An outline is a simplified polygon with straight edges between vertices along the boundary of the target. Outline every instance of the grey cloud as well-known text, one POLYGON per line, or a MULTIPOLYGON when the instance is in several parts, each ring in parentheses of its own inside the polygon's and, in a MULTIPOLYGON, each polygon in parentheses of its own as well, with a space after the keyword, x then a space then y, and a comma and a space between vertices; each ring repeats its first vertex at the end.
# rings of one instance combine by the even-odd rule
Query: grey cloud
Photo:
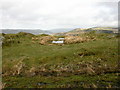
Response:
MULTIPOLYGON (((23 3, 24 0, 12 0, 12 3, 10 0, 6 0, 2 2, 2 6, 1 8, 3 12, 2 12, 3 28, 41 28, 45 29, 60 28, 65 28, 70 27, 68 28, 77 27, 89 27, 93 25, 96 20, 101 21, 95 24, 96 25, 100 25, 100 23, 106 22, 108 26, 109 22, 113 22, 117 20, 117 3, 105 2, 101 2, 90 5, 89 4, 84 6, 85 5, 80 6, 81 4, 82 3, 78 0, 75 0, 79 3, 77 4, 73 3, 73 5, 71 1, 71 5, 68 5, 68 2, 61 1, 64 3, 65 3, 63 8, 63 6, 58 6, 54 5, 57 3, 52 2, 46 4, 46 2, 39 2, 39 1, 32 3, 31 1, 29 4, 29 0, 25 0, 23 3), (94 16, 91 16, 89 16, 89 12, 92 15, 95 13, 93 11, 97 11, 94 16), (89 7, 93 9, 90 11, 85 8, 87 8, 89 7), (93 14, 92 13, 93 12, 93 14)), ((62 4, 63 3, 59 4, 62 5, 62 4)))
POLYGON ((104 23, 104 21, 107 22, 105 21, 109 22, 116 21, 117 23, 118 19, 118 3, 116 2, 102 2, 95 4, 99 7, 97 8, 102 8, 100 7, 108 9, 110 11, 101 10, 99 14, 95 16, 94 20, 95 19, 100 19, 101 18, 104 23))
POLYGON ((109 8, 110 10, 110 14, 117 14, 118 12, 118 2, 99 2, 101 3, 97 3, 96 6, 101 8, 101 7, 105 8, 109 8))

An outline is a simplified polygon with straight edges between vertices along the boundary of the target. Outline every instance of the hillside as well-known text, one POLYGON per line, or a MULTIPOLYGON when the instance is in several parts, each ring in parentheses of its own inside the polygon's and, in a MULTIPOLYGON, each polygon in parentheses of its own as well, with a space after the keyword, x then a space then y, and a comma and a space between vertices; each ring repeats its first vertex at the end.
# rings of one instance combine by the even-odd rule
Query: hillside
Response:
MULTIPOLYGON (((83 35, 83 38, 86 37, 90 40, 88 40, 84 42, 80 42, 66 43, 61 45, 59 44, 40 44, 41 38, 43 38, 46 36, 33 35, 29 33, 25 33, 21 32, 22 33, 14 34, 6 34, 4 35, 2 51, 2 76, 3 86, 6 88, 79 88, 117 88, 115 87, 120 88, 119 84, 118 77, 120 71, 118 65, 118 36, 113 36, 113 34, 108 34, 104 33, 104 34, 87 33, 83 35)), ((56 38, 58 36, 49 36, 51 35, 45 37, 54 37, 56 38)))
POLYGON ((77 35, 89 32, 94 31, 97 33, 118 33, 118 28, 108 27, 94 27, 92 28, 83 28, 85 29, 79 28, 66 32, 58 33, 52 34, 54 35, 61 36, 64 35, 62 36, 67 35, 74 35, 72 36, 77 35))

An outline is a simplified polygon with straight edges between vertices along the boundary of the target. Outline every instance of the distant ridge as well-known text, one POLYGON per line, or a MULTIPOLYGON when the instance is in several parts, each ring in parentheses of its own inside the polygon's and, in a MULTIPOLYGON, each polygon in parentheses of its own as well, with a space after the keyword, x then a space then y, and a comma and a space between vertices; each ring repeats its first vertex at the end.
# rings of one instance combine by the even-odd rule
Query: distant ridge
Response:
POLYGON ((15 34, 21 32, 25 32, 35 34, 35 35, 40 34, 51 34, 52 32, 46 30, 36 29, 0 29, 2 32, 2 33, 9 34, 15 34))
POLYGON ((15 34, 21 32, 25 32, 37 35, 38 34, 46 34, 59 35, 74 34, 79 34, 88 32, 92 31, 96 31, 96 33, 118 33, 118 28, 116 27, 94 27, 90 28, 79 28, 73 29, 67 28, 63 28, 48 30, 34 29, 0 29, 1 32, 2 30, 2 33, 8 34, 12 33, 10 34, 15 34))
POLYGON ((67 32, 73 30, 73 28, 60 28, 56 29, 48 30, 54 33, 56 33, 67 32))
POLYGON ((82 28, 84 29, 80 28, 77 28, 67 32, 56 33, 52 35, 62 36, 65 35, 74 35, 72 36, 76 35, 89 32, 92 31, 96 31, 96 33, 118 33, 118 28, 114 27, 93 27, 91 28, 82 28))

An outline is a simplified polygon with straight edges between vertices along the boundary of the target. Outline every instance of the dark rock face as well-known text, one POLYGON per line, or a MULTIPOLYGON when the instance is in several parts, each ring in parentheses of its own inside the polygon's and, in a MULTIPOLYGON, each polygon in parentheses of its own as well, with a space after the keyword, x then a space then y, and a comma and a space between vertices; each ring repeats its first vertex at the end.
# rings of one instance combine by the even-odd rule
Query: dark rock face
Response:
POLYGON ((115 33, 113 31, 105 30, 82 30, 78 32, 84 32, 85 33, 89 32, 94 31, 97 33, 115 33))
POLYGON ((113 33, 113 31, 103 30, 97 30, 96 33, 113 33))

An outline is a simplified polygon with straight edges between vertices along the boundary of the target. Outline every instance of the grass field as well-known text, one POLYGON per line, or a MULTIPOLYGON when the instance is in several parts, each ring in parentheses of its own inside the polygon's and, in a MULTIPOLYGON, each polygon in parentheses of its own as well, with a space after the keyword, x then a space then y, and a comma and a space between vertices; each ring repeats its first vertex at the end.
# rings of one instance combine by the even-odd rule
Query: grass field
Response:
POLYGON ((118 37, 114 36, 114 38, 112 34, 91 34, 90 32, 89 36, 95 36, 97 40, 80 43, 69 44, 59 45, 40 45, 36 40, 36 43, 32 43, 31 39, 32 35, 22 35, 16 37, 16 35, 6 35, 4 36, 5 38, 2 50, 2 57, 3 79, 3 83, 5 88, 71 88, 75 87, 88 88, 98 88, 96 87, 114 88, 119 87, 119 82, 118 77, 119 73, 118 62, 118 37), (12 41, 8 41, 8 37, 12 37, 12 41))

